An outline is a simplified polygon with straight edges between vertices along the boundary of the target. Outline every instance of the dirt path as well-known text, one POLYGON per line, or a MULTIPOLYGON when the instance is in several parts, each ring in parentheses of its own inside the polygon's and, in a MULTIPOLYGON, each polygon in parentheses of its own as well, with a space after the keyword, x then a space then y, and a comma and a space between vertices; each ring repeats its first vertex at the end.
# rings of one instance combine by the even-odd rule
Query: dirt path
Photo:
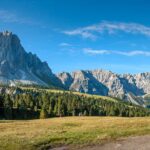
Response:
MULTIPOLYGON (((78 150, 150 150, 150 135, 144 135, 146 136, 141 136, 131 137, 123 139, 118 140, 114 142, 107 143, 102 145, 98 145, 86 147, 81 149, 78 148, 78 150)), ((61 147, 53 149, 54 150, 70 150, 70 148, 68 147, 61 147)))

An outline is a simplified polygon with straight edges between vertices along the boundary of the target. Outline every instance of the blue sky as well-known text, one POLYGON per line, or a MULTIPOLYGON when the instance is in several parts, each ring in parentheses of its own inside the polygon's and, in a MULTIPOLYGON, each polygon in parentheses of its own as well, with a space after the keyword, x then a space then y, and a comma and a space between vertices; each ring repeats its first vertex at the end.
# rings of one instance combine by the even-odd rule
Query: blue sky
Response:
POLYGON ((0 0, 0 30, 9 30, 18 35, 21 40, 21 42, 26 51, 34 53, 43 61, 47 61, 50 67, 55 73, 63 71, 70 71, 82 69, 104 69, 119 73, 127 73, 150 72, 150 0, 10 0, 0 0))

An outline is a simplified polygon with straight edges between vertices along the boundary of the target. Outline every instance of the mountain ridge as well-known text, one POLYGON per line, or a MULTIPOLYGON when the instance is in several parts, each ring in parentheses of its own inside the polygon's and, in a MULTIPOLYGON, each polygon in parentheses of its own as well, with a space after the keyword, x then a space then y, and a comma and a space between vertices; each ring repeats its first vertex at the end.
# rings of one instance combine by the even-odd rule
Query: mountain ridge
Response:
POLYGON ((144 73, 132 74, 117 74, 112 72, 112 71, 105 70, 99 69, 101 70, 95 69, 97 70, 88 70, 76 71, 71 73, 67 73, 65 72, 57 74, 57 77, 61 80, 65 87, 65 82, 68 81, 67 75, 68 77, 69 75, 71 79, 72 77, 72 82, 68 83, 69 86, 70 84, 69 90, 71 90, 85 93, 102 95, 107 96, 117 97, 124 100, 134 102, 132 103, 139 104, 144 104, 142 97, 146 94, 150 93, 150 87, 149 89, 150 81, 150 73, 148 72, 144 73), (102 92, 97 92, 99 91, 94 84, 94 80, 97 82, 102 84, 104 88, 105 94, 102 94, 102 92), (92 81, 84 72, 85 72, 94 78, 92 81), (76 75, 74 78, 74 74, 76 75))
POLYGON ((12 32, 4 31, 5 32, 0 32, 0 83, 3 84, 15 85, 18 84, 24 84, 28 85, 33 84, 48 86, 55 86, 57 82, 57 85, 62 86, 58 78, 54 75, 46 62, 42 62, 36 55, 31 53, 32 52, 27 53, 22 46, 20 42, 20 39, 14 34, 12 32))

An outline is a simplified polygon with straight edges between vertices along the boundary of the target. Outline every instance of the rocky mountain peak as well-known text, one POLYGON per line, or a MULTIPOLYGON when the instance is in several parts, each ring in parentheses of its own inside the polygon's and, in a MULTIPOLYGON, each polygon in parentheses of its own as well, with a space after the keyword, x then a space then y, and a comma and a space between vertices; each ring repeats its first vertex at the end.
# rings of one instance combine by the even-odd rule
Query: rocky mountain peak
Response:
POLYGON ((31 52, 27 53, 22 46, 20 40, 17 35, 13 34, 12 32, 4 31, 5 32, 0 32, 0 83, 3 84, 15 85, 18 84, 35 84, 47 86, 52 85, 56 85, 57 83, 60 87, 61 81, 54 75, 46 62, 42 62, 37 56, 32 54, 31 52))
POLYGON ((7 30, 6 30, 2 32, 0 32, 0 34, 2 34, 4 36, 8 36, 12 35, 12 32, 11 32, 7 30))

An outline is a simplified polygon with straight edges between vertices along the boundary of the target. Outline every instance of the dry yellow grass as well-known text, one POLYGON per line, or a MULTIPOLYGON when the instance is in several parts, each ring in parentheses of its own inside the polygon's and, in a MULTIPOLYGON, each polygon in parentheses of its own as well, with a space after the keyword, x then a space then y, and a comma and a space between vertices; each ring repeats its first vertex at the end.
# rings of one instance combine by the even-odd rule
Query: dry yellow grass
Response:
POLYGON ((0 149, 10 150, 31 149, 45 149, 51 146, 64 145, 72 145, 74 146, 85 145, 104 142, 108 140, 113 140, 117 138, 133 135, 137 135, 150 134, 150 117, 136 118, 132 118, 110 117, 65 117, 63 118, 54 118, 43 120, 16 121, 0 121, 0 149))

